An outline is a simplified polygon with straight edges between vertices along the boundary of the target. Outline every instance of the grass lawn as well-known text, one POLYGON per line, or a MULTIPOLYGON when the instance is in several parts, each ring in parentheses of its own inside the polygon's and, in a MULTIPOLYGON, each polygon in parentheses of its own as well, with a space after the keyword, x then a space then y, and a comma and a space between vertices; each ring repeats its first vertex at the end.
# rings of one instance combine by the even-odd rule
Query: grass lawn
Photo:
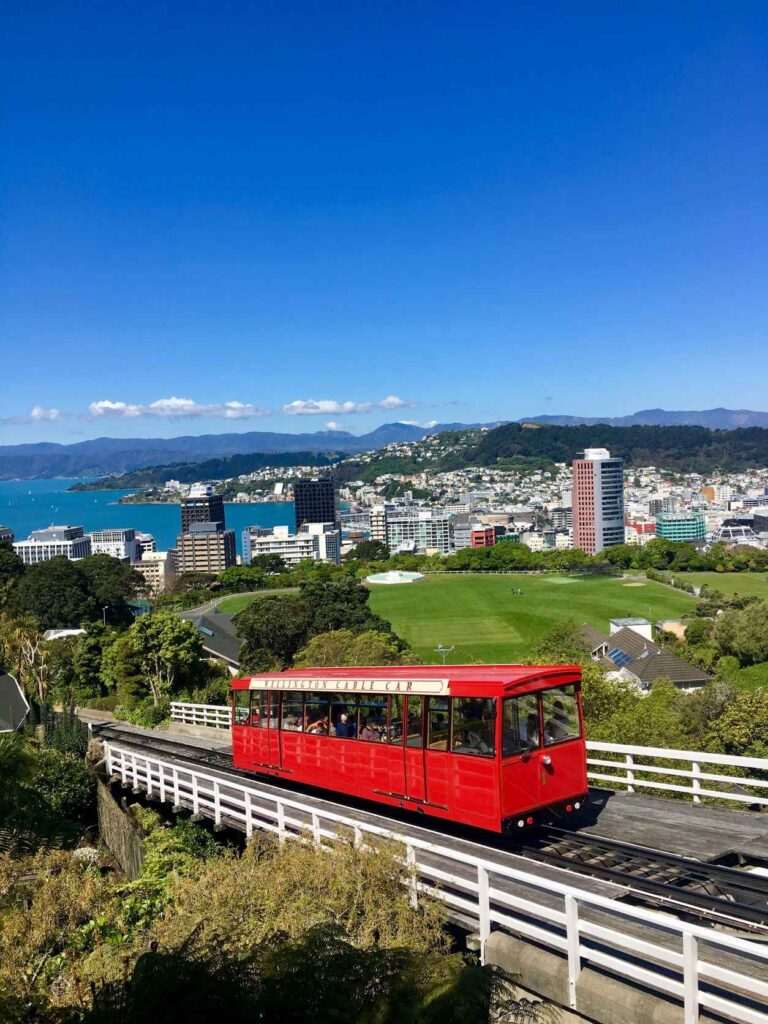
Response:
POLYGON ((653 619, 676 618, 694 606, 695 598, 650 581, 640 584, 619 578, 528 575, 435 575, 412 584, 371 586, 371 609, 391 622, 396 632, 406 638, 426 663, 440 660, 434 650, 439 643, 456 648, 448 657, 450 662, 513 662, 522 657, 531 643, 556 622, 572 617, 578 623, 586 622, 606 632, 611 617, 643 616, 653 619), (512 588, 519 588, 523 594, 513 595, 512 588))
POLYGON ((680 573, 680 579, 687 581, 696 586, 706 585, 727 595, 752 596, 754 595, 768 600, 768 573, 720 573, 711 571, 680 573))

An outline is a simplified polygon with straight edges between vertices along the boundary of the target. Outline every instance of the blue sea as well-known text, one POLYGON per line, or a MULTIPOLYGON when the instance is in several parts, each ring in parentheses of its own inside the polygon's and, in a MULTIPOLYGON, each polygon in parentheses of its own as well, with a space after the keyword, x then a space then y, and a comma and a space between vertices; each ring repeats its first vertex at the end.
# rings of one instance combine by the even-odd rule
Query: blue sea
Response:
MULTIPOLYGON (((148 504, 119 505, 119 499, 131 490, 117 490, 82 492, 69 492, 66 488, 78 481, 63 479, 0 481, 0 525, 11 527, 17 539, 25 539, 32 530, 44 528, 53 524, 83 526, 86 532, 106 528, 132 528, 154 535, 159 551, 175 546, 180 526, 180 510, 178 505, 148 504)), ((225 504, 226 526, 235 530, 238 551, 241 551, 241 532, 245 527, 256 524, 269 528, 279 524, 295 528, 294 503, 273 503, 225 504)))

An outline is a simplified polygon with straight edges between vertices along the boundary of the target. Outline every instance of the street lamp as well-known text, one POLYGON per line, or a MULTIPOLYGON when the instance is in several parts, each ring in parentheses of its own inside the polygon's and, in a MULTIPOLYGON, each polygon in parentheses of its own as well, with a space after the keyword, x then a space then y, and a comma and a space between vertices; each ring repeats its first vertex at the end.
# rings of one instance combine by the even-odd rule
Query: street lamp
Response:
POLYGON ((447 647, 443 644, 439 644, 437 648, 434 649, 436 653, 440 654, 442 659, 442 664, 445 665, 446 663, 446 655, 454 650, 454 645, 447 647))
POLYGON ((106 615, 106 613, 110 606, 103 606, 102 609, 103 623, 106 627, 107 622, 106 615))

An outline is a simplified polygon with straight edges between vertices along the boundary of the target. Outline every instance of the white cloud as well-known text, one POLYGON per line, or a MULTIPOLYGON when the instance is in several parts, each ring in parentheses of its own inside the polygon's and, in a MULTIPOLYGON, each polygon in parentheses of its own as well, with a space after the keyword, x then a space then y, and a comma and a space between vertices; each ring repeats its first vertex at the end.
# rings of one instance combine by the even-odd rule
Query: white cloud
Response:
POLYGON ((34 421, 53 421, 62 418, 63 414, 61 410, 56 408, 47 408, 37 405, 30 411, 30 418, 34 421))
POLYGON ((427 428, 431 428, 437 425, 439 421, 434 419, 432 420, 427 421, 422 425, 427 428))
POLYGON ((336 421, 332 420, 328 420, 325 425, 328 430, 337 431, 342 429, 340 424, 336 421))
POLYGON ((296 400, 283 406, 282 411, 289 415, 331 415, 365 413, 378 409, 393 409, 414 407, 417 403, 406 401, 396 396, 389 396, 379 401, 360 402, 329 400, 296 400))
POLYGON ((269 411, 251 404, 238 401, 230 401, 222 403, 198 403, 190 399, 174 397, 169 397, 145 404, 128 403, 120 401, 102 400, 91 403, 88 408, 88 418, 106 417, 111 418, 130 418, 147 417, 180 419, 185 418, 190 419, 206 417, 216 417, 228 419, 253 419, 269 415, 269 411))

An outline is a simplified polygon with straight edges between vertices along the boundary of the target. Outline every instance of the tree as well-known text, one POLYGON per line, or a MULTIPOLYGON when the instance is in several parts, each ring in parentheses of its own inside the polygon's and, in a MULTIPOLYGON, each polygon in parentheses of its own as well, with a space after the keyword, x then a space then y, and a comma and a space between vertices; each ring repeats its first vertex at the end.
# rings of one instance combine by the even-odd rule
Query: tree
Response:
POLYGON ((373 562, 384 561, 388 559, 390 554, 390 550, 386 544, 379 540, 364 540, 357 544, 347 556, 347 561, 373 562))
POLYGON ((379 631, 367 631, 357 634, 349 630, 337 630, 319 634, 311 638, 307 644, 294 658, 294 666, 302 668, 314 667, 371 666, 421 664, 420 660, 412 651, 403 651, 395 638, 379 631))
POLYGON ((15 552, 11 544, 0 540, 0 606, 5 604, 12 589, 24 573, 25 569, 24 564, 15 552))
MULTIPOLYGON (((130 706, 135 703, 136 699, 146 694, 148 688, 143 671, 141 656, 130 633, 126 632, 116 637, 113 641, 102 648, 99 672, 101 683, 108 692, 116 695, 123 706, 130 706)), ((95 656, 95 652, 89 652, 89 663, 91 653, 95 656)))
POLYGON ((736 656, 743 666, 768 661, 768 602, 757 601, 740 610, 728 610, 717 620, 713 632, 714 641, 722 653, 736 656))
POLYGON ((251 591, 263 588, 265 584, 264 571, 257 566, 244 566, 232 566, 224 570, 219 577, 219 581, 223 589, 229 591, 251 591))
POLYGON ((34 616, 44 629, 78 627, 85 621, 101 614, 90 590, 87 576, 83 573, 78 564, 61 555, 28 568, 16 585, 13 602, 21 613, 34 616))
POLYGON ((282 573, 286 571, 286 564, 282 556, 275 554, 260 554, 252 557, 251 562, 251 567, 265 574, 272 575, 282 573))
POLYGON ((6 664, 21 684, 28 697, 32 697, 43 703, 46 697, 50 680, 49 650, 35 620, 29 616, 14 620, 5 615, 0 625, 0 651, 6 664))
POLYGON ((358 632, 372 629, 391 633, 391 625, 386 621, 371 611, 369 604, 369 590, 352 577, 343 577, 332 580, 312 580, 301 583, 301 598, 310 610, 310 635, 332 630, 349 629, 358 632))
POLYGON ((145 615, 136 620, 128 632, 131 643, 138 655, 143 673, 148 684, 153 701, 156 706, 162 697, 170 693, 180 680, 188 681, 194 677, 195 671, 201 667, 203 659, 202 637, 192 622, 180 619, 172 613, 161 612, 153 615, 145 615))
POLYGON ((768 688, 759 688, 752 690, 739 692, 731 702, 720 709, 720 713, 711 721, 709 731, 706 738, 706 749, 725 753, 734 756, 768 757, 768 688))
POLYGON ((85 577, 89 591, 95 602, 99 616, 105 608, 108 621, 117 624, 128 624, 133 618, 127 603, 146 590, 146 582, 139 572, 131 566, 107 554, 94 554, 78 561, 77 567, 85 577))
POLYGON ((311 613, 307 602, 299 595, 278 595, 259 598, 237 615, 235 621, 238 634, 243 640, 240 652, 240 661, 245 671, 261 671, 275 668, 282 669, 290 666, 297 651, 303 647, 310 635, 311 613))

